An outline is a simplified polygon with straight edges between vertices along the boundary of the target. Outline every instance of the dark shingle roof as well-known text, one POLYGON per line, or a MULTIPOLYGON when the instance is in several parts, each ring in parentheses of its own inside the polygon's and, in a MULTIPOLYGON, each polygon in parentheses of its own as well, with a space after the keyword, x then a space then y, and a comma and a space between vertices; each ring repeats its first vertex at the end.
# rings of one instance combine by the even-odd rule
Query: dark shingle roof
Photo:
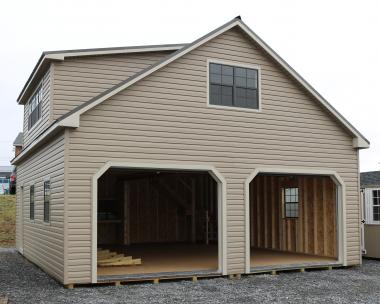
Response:
POLYGON ((13 146, 23 146, 23 134, 21 131, 17 136, 13 143, 13 146))
POLYGON ((376 186, 374 187, 380 186, 380 171, 369 171, 371 172, 366 172, 360 173, 360 183, 362 188, 370 187, 372 186, 376 186))

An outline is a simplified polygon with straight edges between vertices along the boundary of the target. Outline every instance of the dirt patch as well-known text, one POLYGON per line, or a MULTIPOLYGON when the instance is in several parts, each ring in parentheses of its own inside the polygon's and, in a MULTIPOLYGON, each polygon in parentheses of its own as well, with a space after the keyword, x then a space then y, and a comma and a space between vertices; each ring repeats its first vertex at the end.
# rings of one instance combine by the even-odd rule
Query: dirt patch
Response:
POLYGON ((16 218, 16 199, 14 195, 0 195, 0 247, 15 247, 15 240, 16 218))

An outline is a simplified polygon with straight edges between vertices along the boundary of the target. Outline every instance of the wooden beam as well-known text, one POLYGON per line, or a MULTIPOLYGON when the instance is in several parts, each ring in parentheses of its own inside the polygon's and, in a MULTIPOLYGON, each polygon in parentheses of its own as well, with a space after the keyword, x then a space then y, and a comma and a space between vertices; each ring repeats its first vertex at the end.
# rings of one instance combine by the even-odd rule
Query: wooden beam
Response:
POLYGON ((113 266, 124 266, 137 265, 141 265, 142 263, 140 258, 138 259, 122 259, 118 261, 112 262, 102 263, 98 263, 98 266, 104 267, 113 266))
POLYGON ((326 194, 327 196, 326 181, 326 177, 323 177, 322 180, 322 205, 323 211, 322 209, 323 215, 323 253, 326 257, 328 254, 328 243, 330 240, 330 236, 328 235, 327 228, 328 215, 327 212, 327 204, 326 199, 327 201, 326 194))
POLYGON ((115 256, 110 258, 98 259, 98 264, 104 263, 108 263, 120 261, 125 260, 132 260, 132 256, 124 256, 123 254, 119 254, 115 256))
POLYGON ((191 218, 192 228, 191 226, 192 239, 192 243, 196 243, 196 214, 195 216, 196 210, 196 190, 195 179, 193 178, 191 182, 191 190, 192 188, 191 195, 192 203, 191 207, 192 213, 191 218))
POLYGON ((130 190, 128 186, 128 182, 124 182, 124 195, 123 214, 123 244, 126 245, 130 245, 131 240, 130 239, 130 190))
POLYGON ((318 192, 317 185, 317 178, 315 177, 313 177, 313 213, 314 231, 314 252, 312 253, 317 254, 318 252, 318 219, 318 215, 317 196, 317 190, 318 192))

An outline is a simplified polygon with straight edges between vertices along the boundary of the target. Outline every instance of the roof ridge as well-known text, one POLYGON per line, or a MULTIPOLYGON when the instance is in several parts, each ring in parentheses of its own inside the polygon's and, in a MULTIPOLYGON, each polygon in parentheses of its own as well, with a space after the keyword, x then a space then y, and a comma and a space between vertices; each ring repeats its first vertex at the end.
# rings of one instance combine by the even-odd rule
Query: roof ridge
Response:
POLYGON ((188 44, 186 43, 180 43, 176 44, 167 44, 147 45, 126 46, 112 47, 88 48, 76 49, 60 50, 48 51, 44 51, 43 54, 47 55, 54 54, 69 53, 80 52, 84 52, 105 51, 109 51, 113 50, 117 51, 118 50, 141 49, 161 48, 162 47, 182 47, 188 44))

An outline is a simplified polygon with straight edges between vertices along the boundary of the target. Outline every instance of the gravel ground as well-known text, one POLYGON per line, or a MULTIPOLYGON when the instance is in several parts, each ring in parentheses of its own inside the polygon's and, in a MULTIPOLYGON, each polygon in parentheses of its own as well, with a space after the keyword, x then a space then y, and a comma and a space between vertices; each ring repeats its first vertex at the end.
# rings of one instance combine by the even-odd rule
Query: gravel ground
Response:
POLYGON ((257 275, 245 276, 240 280, 230 280, 223 278, 200 280, 197 284, 189 281, 164 282, 156 285, 149 283, 124 285, 119 287, 111 286, 83 287, 67 290, 13 250, 0 250, 0 296, 8 296, 10 303, 143 303, 262 303, 380 303, 380 261, 364 260, 363 267, 317 271, 302 273, 290 272, 277 275, 257 275))

